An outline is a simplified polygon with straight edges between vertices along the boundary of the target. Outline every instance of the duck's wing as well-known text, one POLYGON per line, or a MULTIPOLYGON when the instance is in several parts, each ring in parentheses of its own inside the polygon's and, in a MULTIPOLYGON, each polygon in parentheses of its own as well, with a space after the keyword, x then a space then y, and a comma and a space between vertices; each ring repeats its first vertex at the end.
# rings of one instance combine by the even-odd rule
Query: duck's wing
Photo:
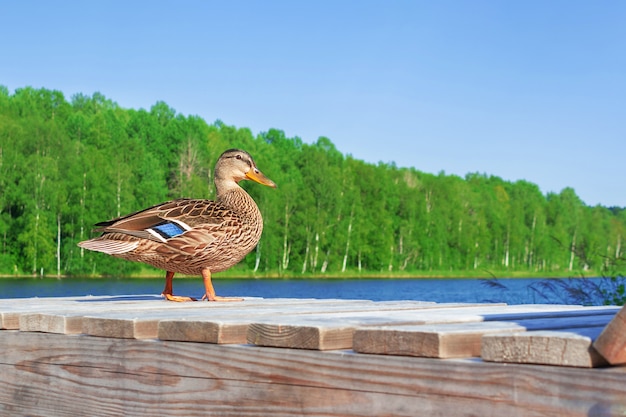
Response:
POLYGON ((212 225, 221 224, 226 209, 218 202, 208 200, 180 199, 162 203, 140 211, 118 218, 96 224, 98 231, 108 234, 121 234, 163 243, 172 238, 178 236, 199 226, 210 229, 212 225))
MULTIPOLYGON (((237 248, 236 240, 230 238, 239 234, 246 227, 238 215, 218 202, 201 200, 196 200, 184 206, 170 211, 166 218, 167 224, 159 225, 157 233, 163 233, 170 229, 175 232, 167 236, 167 241, 155 248, 156 252, 174 262, 185 262, 186 259, 195 258, 214 261, 219 247, 220 256, 232 257, 237 248), (184 232, 178 233, 178 229, 185 228, 184 232)), ((150 230, 154 231, 154 227, 150 230)))

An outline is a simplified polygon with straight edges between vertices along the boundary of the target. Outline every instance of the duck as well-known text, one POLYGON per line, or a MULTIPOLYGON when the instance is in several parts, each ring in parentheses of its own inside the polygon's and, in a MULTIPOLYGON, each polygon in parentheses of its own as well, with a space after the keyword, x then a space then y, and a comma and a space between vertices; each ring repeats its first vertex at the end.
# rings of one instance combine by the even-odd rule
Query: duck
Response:
POLYGON ((198 301, 193 297, 173 295, 173 278, 176 273, 202 276, 205 291, 201 299, 209 301, 241 301, 243 298, 221 297, 216 295, 212 282, 212 274, 227 270, 238 263, 258 245, 263 229, 263 220, 260 210, 252 197, 238 184, 242 181, 250 180, 275 189, 277 185, 261 172, 250 154, 241 149, 230 149, 223 152, 216 162, 214 174, 216 200, 182 198, 164 202, 128 215, 97 223, 94 230, 102 235, 78 243, 79 247, 132 261, 144 263, 165 271, 165 287, 161 295, 168 301, 198 301))

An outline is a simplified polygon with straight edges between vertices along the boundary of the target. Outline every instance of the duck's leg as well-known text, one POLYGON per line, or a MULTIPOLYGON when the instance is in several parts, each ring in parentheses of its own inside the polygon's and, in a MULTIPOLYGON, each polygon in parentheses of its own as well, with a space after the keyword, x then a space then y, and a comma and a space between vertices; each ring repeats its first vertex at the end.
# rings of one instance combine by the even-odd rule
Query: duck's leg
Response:
POLYGON ((202 269, 202 273, 205 289, 205 293, 202 298, 202 300, 213 301, 243 301, 243 299, 241 298, 225 297, 217 296, 213 287, 211 277, 211 271, 207 268, 202 269))
POLYGON ((173 278, 175 273, 171 271, 167 271, 165 279, 166 279, 165 286, 164 290, 163 290, 162 294, 167 300, 172 301, 180 302, 193 301, 197 301, 197 299, 191 297, 177 296, 173 296, 173 278))

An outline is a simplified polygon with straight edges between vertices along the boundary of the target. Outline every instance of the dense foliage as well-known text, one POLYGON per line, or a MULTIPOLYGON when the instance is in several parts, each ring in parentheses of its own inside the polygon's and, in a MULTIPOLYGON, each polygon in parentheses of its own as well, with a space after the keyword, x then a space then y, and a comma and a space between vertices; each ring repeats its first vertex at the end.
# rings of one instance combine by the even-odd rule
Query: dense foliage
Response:
POLYGON ((555 274, 588 270, 601 272, 607 259, 623 258, 622 242, 626 233, 626 213, 625 209, 586 206, 570 187, 557 194, 543 195, 537 186, 525 181, 509 182, 493 176, 472 173, 463 178, 442 173, 435 175, 382 163, 374 165, 341 154, 329 139, 321 136, 315 144, 305 144, 298 138, 287 138, 282 131, 273 129, 255 136, 248 129, 229 126, 219 121, 209 124, 199 117, 181 115, 161 101, 148 110, 123 109, 97 92, 91 96, 76 95, 68 102, 61 92, 43 89, 23 88, 11 93, 0 85, 0 274, 126 274, 138 272, 144 266, 81 250, 75 243, 90 237, 92 224, 176 197, 214 197, 212 179, 214 162, 223 150, 236 147, 250 151, 260 168, 279 185, 277 191, 254 184, 244 184, 264 212, 265 232, 257 249, 238 268, 239 273, 296 275, 303 274, 351 274, 362 273, 419 275, 450 271, 481 271, 502 276, 516 272, 555 274))

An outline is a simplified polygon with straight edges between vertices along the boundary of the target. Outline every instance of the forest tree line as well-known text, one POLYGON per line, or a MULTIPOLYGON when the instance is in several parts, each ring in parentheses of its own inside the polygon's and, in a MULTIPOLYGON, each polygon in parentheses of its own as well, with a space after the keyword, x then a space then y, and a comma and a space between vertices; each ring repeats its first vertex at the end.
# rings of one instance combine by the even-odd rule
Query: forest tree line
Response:
POLYGON ((122 215, 178 197, 214 198, 213 167, 219 155, 228 148, 243 148, 252 154, 261 170, 279 185, 277 191, 253 184, 242 184, 256 200, 264 216, 265 230, 259 246, 236 268, 239 274, 266 276, 397 274, 417 276, 459 271, 505 276, 509 273, 575 274, 584 271, 599 273, 613 260, 624 257, 623 241, 626 234, 626 209, 585 205, 571 188, 543 195, 537 185, 524 181, 509 182, 498 177, 475 173, 464 176, 428 173, 384 163, 370 164, 339 152, 328 138, 321 137, 311 145, 274 128, 255 136, 249 129, 229 126, 218 120, 210 125, 200 117, 181 115, 162 101, 148 109, 125 109, 100 94, 74 96, 68 101, 60 91, 24 87, 12 93, 0 85, 0 275, 128 275, 147 270, 145 266, 82 250, 75 244, 92 236, 92 224, 122 215))

